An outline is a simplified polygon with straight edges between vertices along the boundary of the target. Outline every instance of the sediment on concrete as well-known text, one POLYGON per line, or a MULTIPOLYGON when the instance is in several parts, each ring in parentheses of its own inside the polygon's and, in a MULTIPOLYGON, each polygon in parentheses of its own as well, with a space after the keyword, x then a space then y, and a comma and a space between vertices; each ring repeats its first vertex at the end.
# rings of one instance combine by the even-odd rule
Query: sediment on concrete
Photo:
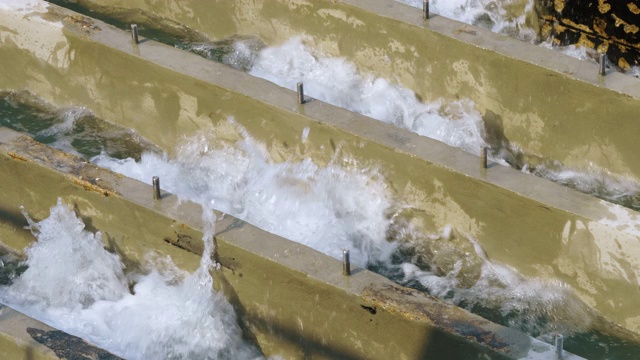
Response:
MULTIPOLYGON (((171 154, 178 138, 215 126, 225 130, 226 117, 231 116, 258 140, 266 143, 273 161, 295 160, 309 157, 322 166, 332 160, 336 148, 362 164, 379 167, 394 195, 412 204, 416 210, 411 215, 423 224, 425 232, 438 233, 449 224, 461 235, 478 240, 491 260, 513 267, 524 275, 558 279, 571 286, 584 301, 612 321, 634 331, 640 331, 640 310, 634 300, 637 294, 640 271, 640 216, 634 212, 502 166, 481 169, 478 158, 438 142, 318 101, 298 106, 295 93, 227 67, 152 41, 134 45, 129 34, 97 21, 51 5, 46 13, 16 16, 0 11, 3 24, 0 66, 12 70, 0 73, 0 88, 28 90, 58 106, 84 106, 103 118, 133 129, 171 154), (301 134, 306 127, 310 128, 308 142, 302 143, 301 134)), ((225 134, 231 142, 242 136, 232 131, 225 134)))
MULTIPOLYGON (((265 232, 231 216, 219 216, 216 222, 216 250, 214 257, 222 266, 222 271, 214 271, 217 285, 230 299, 249 334, 267 355, 281 354, 288 358, 311 358, 386 359, 390 358, 479 359, 487 356, 493 359, 519 359, 534 354, 553 353, 553 347, 513 330, 500 326, 415 290, 407 289, 365 269, 355 269, 349 277, 343 276, 341 262, 301 245, 265 232)), ((15 132, 0 128, 0 166, 6 170, 0 173, 0 190, 4 195, 1 204, 3 214, 14 214, 22 204, 36 221, 48 216, 48 209, 59 198, 72 207, 92 231, 101 231, 107 247, 120 255, 129 268, 139 266, 150 252, 166 253, 180 268, 191 269, 197 268, 202 250, 202 209, 194 203, 179 201, 172 194, 165 194, 161 200, 154 200, 150 186, 97 167, 79 158, 50 148, 15 132)), ((0 234, 4 244, 16 250, 33 241, 16 216, 3 216, 0 234)))

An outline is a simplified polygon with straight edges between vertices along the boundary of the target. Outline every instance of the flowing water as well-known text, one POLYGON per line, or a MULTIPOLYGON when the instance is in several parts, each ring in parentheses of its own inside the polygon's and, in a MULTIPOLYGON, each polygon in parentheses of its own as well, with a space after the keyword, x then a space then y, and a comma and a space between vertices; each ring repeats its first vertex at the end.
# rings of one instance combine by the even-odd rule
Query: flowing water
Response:
MULTIPOLYGON (((22 210, 37 241, 25 250, 26 260, 21 265, 20 275, 13 275, 9 285, 0 286, 0 301, 47 324, 82 338, 119 356, 129 359, 254 359, 262 358, 257 348, 244 340, 233 308, 222 294, 214 291, 210 271, 215 267, 210 256, 202 256, 199 269, 193 273, 187 273, 176 268, 169 259, 159 256, 149 258, 146 273, 128 272, 118 255, 106 251, 100 233, 89 232, 70 207, 59 200, 57 205, 53 206, 49 217, 37 223, 29 218, 26 210, 22 210)), ((213 251, 213 227, 209 226, 204 236, 205 255, 213 251)), ((207 219, 207 223, 213 224, 213 219, 207 219)))
MULTIPOLYGON (((304 82, 306 95, 365 115, 440 141, 477 155, 484 146, 489 146, 491 160, 573 188, 577 190, 635 210, 640 210, 640 183, 630 179, 613 175, 601 168, 571 169, 552 159, 533 159, 535 166, 530 163, 529 156, 516 147, 500 139, 489 140, 481 115, 470 100, 422 102, 414 92, 389 80, 360 73, 354 64, 343 58, 329 58, 306 46, 304 38, 293 38, 279 46, 266 47, 260 39, 248 36, 237 36, 215 41, 181 24, 136 10, 95 6, 89 8, 67 0, 48 0, 52 2, 126 30, 134 22, 140 24, 140 33, 148 38, 195 53, 210 60, 217 61, 294 90, 298 82, 304 82)), ((430 5, 433 11, 455 19, 482 26, 535 43, 537 30, 533 0, 502 0, 489 2, 485 0, 431 0, 430 5)), ((594 59, 587 49, 570 46, 564 49, 568 55, 584 59, 594 59)), ((422 0, 401 0, 413 6, 422 6, 422 0)), ((541 46, 551 47, 551 42, 541 42, 541 46)))
MULTIPOLYGON (((231 120, 227 125, 239 134, 235 143, 219 142, 213 129, 182 142, 170 159, 134 133, 99 120, 89 112, 80 108, 55 109, 24 93, 6 92, 0 95, 0 124, 32 134, 38 140, 89 158, 98 164, 147 182, 154 174, 163 177, 163 187, 178 195, 237 216, 266 230, 305 244, 339 259, 342 248, 350 248, 355 263, 383 274, 400 283, 420 289, 493 320, 547 340, 556 332, 564 332, 568 349, 589 358, 625 359, 640 351, 624 332, 604 322, 560 283, 523 277, 511 269, 491 262, 473 239, 454 229, 441 229, 441 233, 433 234, 408 222, 405 213, 411 206, 394 197, 379 170, 358 163, 346 154, 337 154, 331 163, 323 167, 308 159, 278 163, 271 161, 265 148, 231 120), (193 174, 186 183, 180 174, 185 172, 193 174)), ((293 39, 278 47, 266 48, 257 38, 237 37, 213 42, 180 25, 165 21, 173 32, 142 26, 141 34, 199 54, 291 88, 302 80, 309 95, 462 148, 475 154, 485 142, 481 118, 470 101, 421 103, 413 93, 386 80, 359 74, 354 66, 343 59, 326 58, 306 48, 303 39, 293 39)), ((35 290, 23 286, 24 301, 45 317, 58 313, 70 319, 67 329, 71 332, 89 328, 89 334, 82 337, 109 342, 107 334, 83 324, 83 315, 71 314, 70 307, 84 315, 85 306, 99 313, 88 312, 90 317, 99 317, 101 309, 128 308, 118 301, 145 294, 144 289, 170 293, 170 287, 197 275, 155 269, 147 275, 124 275, 125 284, 142 287, 133 294, 112 290, 109 300, 92 295, 86 300, 62 300, 65 304, 50 304, 35 290)), ((572 172, 552 163, 529 169, 521 163, 517 167, 637 209, 638 185, 621 179, 572 172)), ((20 270, 6 271, 12 289, 19 289, 23 276, 17 276, 30 264, 28 259, 20 270)), ((113 351, 119 354, 145 352, 125 339, 123 347, 113 351)), ((231 340, 230 349, 244 348, 240 341, 231 340)), ((217 294, 207 293, 198 299, 214 299, 217 294)), ((84 239, 93 235, 80 231, 75 236, 84 239)), ((124 16, 121 24, 125 29, 132 21, 124 16)), ((165 297, 179 301, 187 301, 175 294, 165 297)), ((129 301, 145 303, 145 295, 129 301)), ((64 213, 63 204, 51 211, 64 213)), ((122 275, 114 270, 111 277, 117 279, 122 275)), ((246 354, 258 354, 249 346, 246 354)), ((158 269, 171 268, 163 263, 158 269)), ((147 15, 133 12, 138 17, 147 15)))
MULTIPOLYGON (((555 50, 580 60, 598 64, 599 55, 595 49, 577 45, 557 45, 552 38, 543 38, 540 34, 541 21, 535 0, 430 0, 430 11, 439 15, 465 23, 489 29, 493 32, 502 34, 546 48, 555 50)), ((640 77, 640 67, 634 66, 626 71, 610 63, 607 67, 611 67, 619 71, 635 77, 640 77)), ((399 2, 418 8, 423 8, 423 0, 395 0, 399 2)))
MULTIPOLYGON (((548 341, 558 332, 565 334, 567 350, 594 359, 623 359, 640 350, 628 334, 604 321, 560 282, 526 277, 487 258, 479 244, 462 232, 449 228, 434 233, 410 222, 413 205, 398 198, 387 185, 380 170, 359 163, 344 153, 338 153, 329 164, 321 166, 306 158, 284 162, 272 162, 265 146, 257 142, 240 126, 230 119, 219 126, 182 141, 172 157, 153 151, 140 151, 132 145, 129 153, 140 158, 117 158, 107 153, 97 140, 92 162, 146 182, 154 175, 160 175, 165 190, 243 219, 261 228, 309 246, 338 259, 343 248, 351 249, 354 263, 382 274, 402 284, 419 289, 495 321, 548 341)), ((52 210, 52 216, 36 230, 38 238, 21 269, 5 272, 12 283, 3 294, 3 301, 29 314, 127 357, 144 357, 155 346, 133 334, 112 337, 109 331, 118 326, 145 334, 149 329, 141 327, 147 323, 157 326, 183 319, 188 322, 196 312, 215 313, 215 309, 229 307, 217 295, 195 285, 208 281, 202 270, 193 275, 181 272, 162 259, 150 261, 148 274, 128 274, 115 255, 98 250, 99 236, 82 230, 82 225, 65 205, 57 205, 52 210), (193 311, 184 316, 168 310, 148 311, 149 301, 158 298, 167 299, 157 306, 171 307, 175 303, 193 301, 193 311), (45 286, 70 276, 80 276, 78 284, 91 277, 92 283, 105 285, 60 289, 45 286), (37 255, 44 244, 50 244, 45 253, 52 252, 51 248, 67 248, 70 253, 44 260, 37 255), (42 266, 61 270, 47 275, 42 284, 30 274, 38 274, 42 266), (86 258, 105 258, 97 262, 95 271, 76 271, 89 265, 86 258), (145 320, 130 324, 127 320, 137 311, 145 320), (152 313, 166 313, 167 319, 147 319, 152 313), (72 241, 75 245, 87 242, 86 246, 63 245, 61 241, 72 241), (55 261, 74 258, 64 267, 55 261)), ((13 99, 11 117, 22 114, 22 127, 28 128, 48 117, 52 127, 63 122, 65 111, 43 110, 15 102, 18 94, 10 93, 13 99)), ((157 339, 176 338, 176 344, 162 350, 167 358, 180 353, 183 346, 203 350, 208 344, 195 345, 165 329, 157 339)), ((256 350, 238 340, 216 340, 211 344, 219 351, 230 349, 257 356, 256 350)), ((231 320, 213 318, 206 325, 219 329, 221 322, 238 334, 231 320)), ((34 126, 36 134, 48 129, 34 126)), ((69 141, 52 143, 66 146, 74 141, 69 141)), ((306 128, 301 139, 309 135, 306 128)), ((200 340, 211 341, 203 335, 200 340)))

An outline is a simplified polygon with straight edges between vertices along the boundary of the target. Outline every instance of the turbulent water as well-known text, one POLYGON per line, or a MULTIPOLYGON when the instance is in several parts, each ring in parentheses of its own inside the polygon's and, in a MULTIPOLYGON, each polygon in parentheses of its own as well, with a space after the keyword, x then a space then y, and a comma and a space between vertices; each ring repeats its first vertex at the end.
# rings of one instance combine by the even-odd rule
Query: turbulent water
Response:
MULTIPOLYGON (((536 40, 537 36, 536 27, 527 16, 534 11, 535 5, 534 0, 429 0, 430 11, 445 17, 453 19, 469 24, 485 27, 496 33, 501 33, 527 41, 532 42, 536 40)), ((423 5, 423 0, 395 0, 421 9, 423 5)))
MULTIPOLYGON (((170 157, 153 151, 132 151, 131 156, 139 155, 139 159, 114 157, 98 147, 102 153, 92 158, 94 163, 147 182, 154 176, 161 176, 163 188, 180 196, 236 216, 266 230, 309 246, 338 259, 343 249, 350 249, 355 264, 378 272, 400 283, 420 289, 493 320, 547 340, 556 332, 562 332, 568 339, 589 337, 580 343, 590 352, 608 346, 617 340, 593 342, 591 328, 600 324, 597 316, 560 282, 526 278, 509 268, 492 262, 474 239, 455 229, 447 228, 436 234, 410 222, 413 205, 398 198, 387 184, 381 170, 359 163, 347 154, 338 151, 329 164, 320 165, 307 158, 282 162, 272 161, 267 149, 231 119, 215 128, 183 140, 170 157)), ((151 262, 148 275, 128 274, 113 254, 105 253, 97 264, 107 276, 103 293, 64 290, 60 298, 38 285, 28 286, 30 274, 12 275, 11 297, 3 300, 31 314, 120 354, 139 354, 148 351, 118 335, 112 338, 108 331, 117 325, 133 329, 126 315, 114 315, 121 311, 140 311, 143 316, 153 316, 130 303, 146 304, 157 297, 168 300, 162 306, 194 300, 194 311, 208 311, 205 305, 207 296, 219 307, 216 293, 202 293, 204 288, 194 285, 202 282, 201 274, 184 274, 162 261, 151 262), (87 324, 88 318, 95 320, 97 325, 87 324), (127 289, 134 283, 133 294, 127 289)), ((98 237, 81 230, 81 225, 64 205, 54 207, 52 221, 63 222, 55 229, 68 238, 81 239, 98 237)), ((61 267, 61 274, 50 274, 49 283, 54 283, 54 277, 74 276, 78 273, 92 279, 93 270, 85 273, 61 267)), ((83 267, 99 246, 93 245, 91 255, 65 254, 61 258, 79 256, 79 260, 69 261, 70 265, 83 267)), ((187 316, 166 310, 168 323, 187 316)), ((41 259, 31 256, 26 265, 33 266, 36 274, 41 259)), ((299 134, 303 142, 311 131, 307 128, 299 134)), ((63 134, 74 125, 58 127, 63 134)), ((186 340, 178 340, 176 347, 184 346, 186 340)), ((180 337, 167 331, 162 336, 180 337)), ((143 327, 134 329, 143 333, 149 330, 143 327)), ((23 119, 22 126, 29 127, 29 122, 23 119)), ((179 351, 172 347, 161 351, 179 351)), ((51 123, 65 123, 54 119, 51 123)), ((241 345, 228 345, 234 349, 241 345)), ((249 346, 248 354, 254 354, 249 346)), ((47 130, 38 128, 37 133, 47 130)))
POLYGON ((215 208, 243 219, 261 228, 311 247, 335 258, 340 258, 342 249, 350 249, 356 264, 373 269, 399 282, 423 289, 434 295, 472 310, 482 306, 496 320, 538 336, 561 330, 565 335, 585 331, 594 317, 588 308, 560 283, 524 278, 512 270, 491 262, 485 257, 479 243, 448 228, 443 235, 428 235, 423 228, 413 227, 402 214, 411 205, 399 202, 386 185, 385 180, 377 170, 363 167, 352 161, 331 163, 321 168, 309 159, 279 163, 271 161, 265 147, 251 138, 242 127, 230 121, 242 137, 234 144, 228 146, 211 131, 186 140, 178 147, 175 157, 144 154, 139 162, 99 156, 91 160, 96 164, 147 182, 154 175, 160 175, 165 189, 187 199, 200 199, 215 208), (540 297, 540 291, 548 295, 540 297))
MULTIPOLYGON (((233 309, 223 295, 214 291, 210 271, 214 265, 208 256, 203 256, 200 267, 196 272, 190 274, 176 268, 169 259, 158 256, 149 258, 148 273, 129 273, 117 255, 106 251, 100 233, 92 233, 84 229, 84 225, 69 206, 59 200, 57 205, 53 206, 49 217, 35 224, 23 211, 37 240, 26 251, 27 259, 24 264, 28 267, 21 275, 12 279, 12 284, 0 287, 1 302, 55 327, 81 337, 96 345, 128 359, 248 359, 261 357, 259 351, 244 340, 233 309)), ((212 252, 213 232, 212 226, 204 235, 205 253, 212 252)))

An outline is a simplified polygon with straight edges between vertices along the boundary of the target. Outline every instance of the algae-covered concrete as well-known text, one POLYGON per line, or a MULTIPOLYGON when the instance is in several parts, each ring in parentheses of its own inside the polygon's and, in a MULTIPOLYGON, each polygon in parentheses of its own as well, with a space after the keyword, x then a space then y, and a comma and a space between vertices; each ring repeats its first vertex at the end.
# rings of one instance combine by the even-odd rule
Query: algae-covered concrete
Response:
MULTIPOLYGON (((222 271, 213 271, 218 284, 229 297, 246 329, 248 337, 254 339, 267 355, 279 354, 291 359, 390 359, 486 359, 534 359, 552 356, 554 348, 513 330, 495 324, 417 291, 404 288, 364 269, 355 269, 350 277, 343 276, 341 263, 304 246, 267 233, 229 215, 216 220, 216 251, 214 256, 222 266, 222 271)), ((48 215, 48 209, 59 197, 74 209, 92 231, 100 230, 109 248, 121 255, 128 266, 137 266, 151 251, 167 254, 182 268, 193 269, 198 265, 203 225, 199 206, 186 202, 178 203, 175 196, 166 193, 161 200, 152 200, 152 187, 99 168, 78 158, 47 147, 7 129, 0 129, 0 176, 0 201, 4 226, 0 227, 1 242, 17 251, 32 240, 15 216, 8 216, 23 206, 36 221, 48 215)), ((567 353, 566 359, 579 359, 567 353)))
MULTIPOLYGON (((511 266, 524 275, 561 280, 575 290, 580 298, 609 319, 629 329, 640 331, 640 310, 635 299, 638 293, 640 270, 640 216, 634 212, 505 167, 495 166, 483 171, 476 157, 423 137, 317 101, 298 107, 294 93, 259 79, 173 48, 145 40, 139 45, 133 45, 128 34, 96 21, 52 6, 24 15, 0 11, 0 67, 11 70, 0 73, 0 88, 29 90, 55 104, 85 106, 101 117, 133 129, 170 152, 179 138, 216 125, 231 140, 239 138, 238 134, 225 128, 226 117, 231 115, 253 136, 266 144, 274 161, 310 157, 321 165, 335 157, 335 149, 364 165, 379 166, 394 196, 411 205, 414 210, 406 215, 426 232, 437 233, 450 224, 461 239, 470 237, 479 241, 491 260, 511 266), (305 126, 310 129, 307 142, 302 142, 301 135, 305 126)), ((38 200, 25 189, 23 196, 38 200)), ((132 243, 126 246, 141 247, 145 245, 132 243)), ((51 200, 58 189, 52 187, 51 200)))

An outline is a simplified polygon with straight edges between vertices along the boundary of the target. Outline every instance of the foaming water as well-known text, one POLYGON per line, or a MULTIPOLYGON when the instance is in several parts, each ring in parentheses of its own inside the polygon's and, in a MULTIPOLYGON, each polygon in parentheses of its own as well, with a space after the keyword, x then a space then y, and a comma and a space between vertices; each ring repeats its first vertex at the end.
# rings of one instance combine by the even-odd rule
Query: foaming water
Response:
POLYGON ((383 179, 377 170, 334 163, 321 167, 308 158, 297 162, 285 162, 277 163, 271 160, 265 147, 251 138, 242 127, 230 121, 229 125, 237 130, 241 137, 234 145, 219 141, 215 132, 202 133, 193 138, 187 139, 177 148, 175 158, 149 153, 143 154, 140 163, 132 159, 118 160, 102 155, 91 160, 98 165, 146 182, 154 175, 160 176, 166 190, 176 193, 182 198, 205 203, 209 206, 247 221, 260 228, 319 250, 336 258, 340 258, 344 248, 350 249, 354 263, 364 267, 372 259, 387 258, 394 246, 386 241, 385 232, 390 221, 385 212, 391 205, 391 196, 383 179))
MULTIPOLYGON (((80 337, 119 356, 129 359, 242 359, 261 358, 258 350, 244 340, 233 309, 223 295, 214 291, 210 271, 215 266, 209 256, 203 256, 198 270, 191 274, 178 270, 168 259, 160 258, 150 261, 148 274, 128 273, 118 256, 105 250, 100 233, 92 233, 84 229, 84 225, 70 207, 58 200, 49 217, 35 224, 24 212, 37 239, 26 251, 28 268, 9 285, 1 288, 0 301, 50 325, 80 337)), ((204 234, 205 253, 209 254, 213 247, 213 225, 204 234)), ((214 219, 207 219, 209 225, 214 219)))
MULTIPOLYGON (((104 155, 92 159, 97 164, 147 182, 154 174, 163 178, 163 187, 182 198, 198 199, 214 208, 241 218, 261 228, 306 245, 339 259, 343 248, 351 249, 356 265, 366 267, 407 286, 414 287, 494 321, 548 341, 559 331, 569 339, 605 329, 609 326, 574 294, 572 290, 559 281, 524 277, 511 268, 490 261, 478 242, 451 228, 444 229, 442 234, 433 235, 411 223, 410 206, 394 199, 383 178, 375 169, 369 169, 352 162, 338 164, 333 162, 322 168, 308 159, 278 163, 271 161, 265 147, 251 138, 242 127, 231 121, 228 125, 234 127, 241 136, 233 145, 224 143, 224 137, 211 131, 183 141, 173 157, 144 153, 140 161, 112 159, 104 155)), ((585 347, 584 354, 604 346, 615 347, 615 339, 604 345, 581 340, 580 345, 585 347)))
MULTIPOLYGON (((480 26, 489 29, 493 32, 505 34, 528 42, 534 42, 538 36, 534 26, 531 22, 529 15, 533 13, 535 9, 535 2, 532 0, 429 0, 430 11, 445 17, 469 24, 480 26)), ((422 8, 423 4, 423 0, 395 0, 415 7, 422 8)))
POLYGON ((640 183, 630 179, 614 175, 600 168, 595 168, 587 172, 572 170, 553 162, 551 162, 546 165, 540 165, 530 169, 525 166, 522 171, 528 173, 550 180, 554 182, 577 190, 584 193, 592 195, 604 200, 627 207, 640 212, 640 183))
POLYGON ((420 135, 430 137, 474 154, 479 154, 481 147, 486 145, 483 139, 485 131, 481 116, 470 100, 461 100, 446 102, 441 100, 433 103, 422 103, 413 91, 392 83, 385 79, 359 73, 354 64, 343 58, 332 58, 314 54, 303 42, 302 38, 293 38, 279 46, 269 47, 260 51, 249 73, 290 89, 295 89, 298 82, 304 82, 305 94, 326 102, 414 132, 420 135))

